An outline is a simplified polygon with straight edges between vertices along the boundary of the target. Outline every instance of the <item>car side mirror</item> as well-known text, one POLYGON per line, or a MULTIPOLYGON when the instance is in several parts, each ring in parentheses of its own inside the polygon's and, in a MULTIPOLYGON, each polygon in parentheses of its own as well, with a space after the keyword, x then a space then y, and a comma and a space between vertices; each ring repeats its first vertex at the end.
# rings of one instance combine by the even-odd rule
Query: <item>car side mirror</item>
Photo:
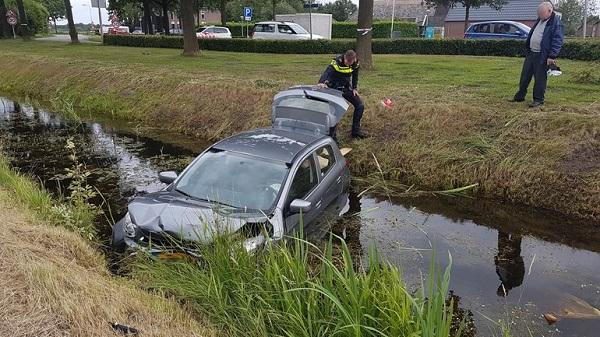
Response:
POLYGON ((169 184, 173 183, 176 179, 177 179, 178 175, 175 171, 164 171, 159 173, 159 179, 162 183, 169 184))
POLYGON ((308 201, 300 199, 296 199, 291 202, 290 207, 290 212, 293 213, 301 213, 299 212, 305 213, 309 212, 312 208, 312 203, 308 201))

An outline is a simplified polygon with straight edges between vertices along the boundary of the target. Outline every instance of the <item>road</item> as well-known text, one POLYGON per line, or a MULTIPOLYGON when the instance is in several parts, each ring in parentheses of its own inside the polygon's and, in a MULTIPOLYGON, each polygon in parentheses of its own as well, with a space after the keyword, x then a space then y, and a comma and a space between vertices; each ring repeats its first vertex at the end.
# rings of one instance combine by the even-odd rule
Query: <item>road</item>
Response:
MULTIPOLYGON (((45 41, 66 42, 70 42, 70 36, 67 34, 56 34, 58 35, 53 35, 36 39, 36 40, 45 41)), ((91 42, 88 35, 78 34, 79 41, 82 42, 91 42)))

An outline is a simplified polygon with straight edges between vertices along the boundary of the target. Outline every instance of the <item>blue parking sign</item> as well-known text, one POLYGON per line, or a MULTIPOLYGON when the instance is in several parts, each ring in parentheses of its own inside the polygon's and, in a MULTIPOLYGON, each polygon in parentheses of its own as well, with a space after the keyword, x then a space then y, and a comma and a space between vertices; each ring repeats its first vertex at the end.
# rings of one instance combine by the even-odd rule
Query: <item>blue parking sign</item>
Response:
POLYGON ((246 21, 250 21, 252 17, 252 8, 250 7, 244 7, 244 17, 246 21))

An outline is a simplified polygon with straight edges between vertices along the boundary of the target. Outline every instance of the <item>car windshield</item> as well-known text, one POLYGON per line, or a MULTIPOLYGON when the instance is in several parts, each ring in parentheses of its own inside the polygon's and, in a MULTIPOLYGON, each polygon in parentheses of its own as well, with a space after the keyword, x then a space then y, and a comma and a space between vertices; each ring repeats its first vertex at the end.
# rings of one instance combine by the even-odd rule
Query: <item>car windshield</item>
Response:
POLYGON ((303 27, 299 25, 294 23, 290 23, 289 25, 296 33, 297 34, 309 34, 303 27))
POLYGON ((194 198, 250 211, 255 210, 267 211, 271 209, 276 200, 288 170, 286 164, 259 158, 225 151, 211 150, 194 162, 181 178, 175 187, 177 191, 194 198))

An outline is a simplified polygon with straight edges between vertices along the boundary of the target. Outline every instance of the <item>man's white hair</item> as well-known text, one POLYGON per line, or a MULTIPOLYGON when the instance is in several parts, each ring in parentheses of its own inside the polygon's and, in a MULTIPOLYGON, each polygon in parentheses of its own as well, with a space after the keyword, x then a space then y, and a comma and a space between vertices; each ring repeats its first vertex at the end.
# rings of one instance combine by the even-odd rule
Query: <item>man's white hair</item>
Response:
POLYGON ((542 1, 538 7, 538 9, 549 9, 554 10, 554 6, 551 2, 547 1, 542 1))

